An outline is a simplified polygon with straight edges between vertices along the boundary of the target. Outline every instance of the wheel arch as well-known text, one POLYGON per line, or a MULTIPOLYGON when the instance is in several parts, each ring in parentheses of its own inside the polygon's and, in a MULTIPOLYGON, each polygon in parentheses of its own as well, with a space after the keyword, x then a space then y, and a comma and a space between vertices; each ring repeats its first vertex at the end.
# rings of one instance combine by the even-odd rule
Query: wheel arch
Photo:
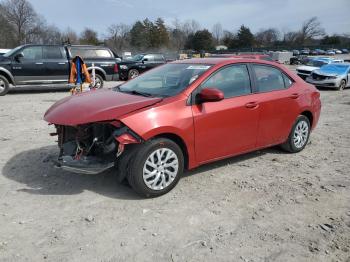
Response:
POLYGON ((0 75, 5 77, 8 81, 9 83, 14 85, 15 83, 14 78, 9 71, 3 68, 0 68, 0 75))
POLYGON ((308 118, 310 123, 310 126, 313 127, 313 122, 314 124, 313 120, 314 122, 314 117, 311 111, 309 110, 305 110, 299 115, 302 115, 308 118))
POLYGON ((166 138, 173 141, 174 142, 180 147, 183 153, 184 159, 185 169, 188 169, 189 165, 189 155, 187 146, 185 142, 181 137, 176 134, 172 133, 160 133, 162 134, 157 134, 157 135, 151 138, 151 139, 160 138, 166 138))
POLYGON ((106 80, 106 74, 105 70, 101 69, 103 68, 98 67, 94 66, 96 67, 91 67, 87 68, 88 72, 91 73, 92 73, 92 69, 95 69, 95 73, 100 75, 103 79, 104 80, 106 80))

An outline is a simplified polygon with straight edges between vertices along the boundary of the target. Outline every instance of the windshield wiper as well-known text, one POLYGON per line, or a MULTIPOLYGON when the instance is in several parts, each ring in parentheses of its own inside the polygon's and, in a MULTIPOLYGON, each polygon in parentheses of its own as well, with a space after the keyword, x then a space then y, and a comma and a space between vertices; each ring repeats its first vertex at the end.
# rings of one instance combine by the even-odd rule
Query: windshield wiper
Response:
POLYGON ((140 95, 146 97, 153 97, 153 95, 148 93, 134 90, 129 91, 125 91, 118 89, 121 91, 119 92, 131 93, 129 94, 140 95))

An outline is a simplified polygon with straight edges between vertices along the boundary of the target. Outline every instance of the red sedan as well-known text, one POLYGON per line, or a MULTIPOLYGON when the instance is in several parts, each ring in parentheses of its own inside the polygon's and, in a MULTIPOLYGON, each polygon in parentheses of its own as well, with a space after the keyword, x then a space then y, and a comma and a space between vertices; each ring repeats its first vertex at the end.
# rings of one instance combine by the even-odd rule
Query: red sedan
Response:
POLYGON ((303 150, 308 141, 310 133, 317 125, 321 108, 320 95, 314 86, 307 83, 283 66, 263 60, 248 59, 207 58, 177 61, 154 69, 113 89, 107 90, 92 91, 68 97, 54 104, 45 114, 45 120, 56 126, 60 150, 57 165, 63 169, 74 172, 92 174, 100 173, 115 166, 120 180, 126 179, 136 192, 145 196, 158 196, 168 192, 177 184, 184 170, 191 169, 203 164, 264 148, 279 145, 287 151, 295 153, 303 150))

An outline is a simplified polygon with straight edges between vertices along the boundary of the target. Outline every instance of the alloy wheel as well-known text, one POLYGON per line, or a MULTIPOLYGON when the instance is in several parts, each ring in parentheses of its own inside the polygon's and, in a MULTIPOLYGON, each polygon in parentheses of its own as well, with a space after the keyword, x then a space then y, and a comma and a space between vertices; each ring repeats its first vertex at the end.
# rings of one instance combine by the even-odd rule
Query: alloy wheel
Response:
POLYGON ((168 148, 159 148, 152 152, 146 160, 143 169, 143 180, 147 187, 153 190, 158 191, 163 189, 169 186, 175 179, 178 173, 179 167, 179 161, 178 157, 175 152, 168 148))
POLYGON ((95 77, 95 83, 94 88, 99 89, 101 88, 102 84, 100 79, 98 78, 100 77, 95 77))
POLYGON ((309 127, 307 122, 303 120, 299 122, 298 123, 294 129, 293 140, 295 147, 299 149, 303 147, 306 143, 308 138, 309 132, 309 127))
POLYGON ((139 76, 139 72, 135 70, 132 70, 130 73, 130 77, 131 79, 135 78, 139 76))

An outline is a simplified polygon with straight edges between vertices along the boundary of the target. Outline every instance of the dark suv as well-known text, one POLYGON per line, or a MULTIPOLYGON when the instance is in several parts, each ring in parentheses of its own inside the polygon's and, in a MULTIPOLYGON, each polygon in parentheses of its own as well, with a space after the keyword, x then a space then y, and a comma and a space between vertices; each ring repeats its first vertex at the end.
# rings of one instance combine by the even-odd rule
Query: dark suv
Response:
POLYGON ((123 60, 122 62, 119 62, 119 72, 120 80, 126 80, 131 79, 136 77, 140 74, 146 71, 166 63, 166 60, 163 54, 149 53, 147 54, 139 54, 134 56, 127 60, 123 60))
POLYGON ((37 85, 60 84, 67 84, 70 71, 70 62, 73 57, 80 55, 84 60, 90 73, 94 67, 96 75, 95 80, 95 88, 102 88, 104 81, 111 81, 119 79, 117 62, 120 61, 109 48, 100 46, 64 45, 24 45, 16 48, 0 57, 0 95, 5 95, 8 91, 10 83, 15 86, 22 85, 37 85))

